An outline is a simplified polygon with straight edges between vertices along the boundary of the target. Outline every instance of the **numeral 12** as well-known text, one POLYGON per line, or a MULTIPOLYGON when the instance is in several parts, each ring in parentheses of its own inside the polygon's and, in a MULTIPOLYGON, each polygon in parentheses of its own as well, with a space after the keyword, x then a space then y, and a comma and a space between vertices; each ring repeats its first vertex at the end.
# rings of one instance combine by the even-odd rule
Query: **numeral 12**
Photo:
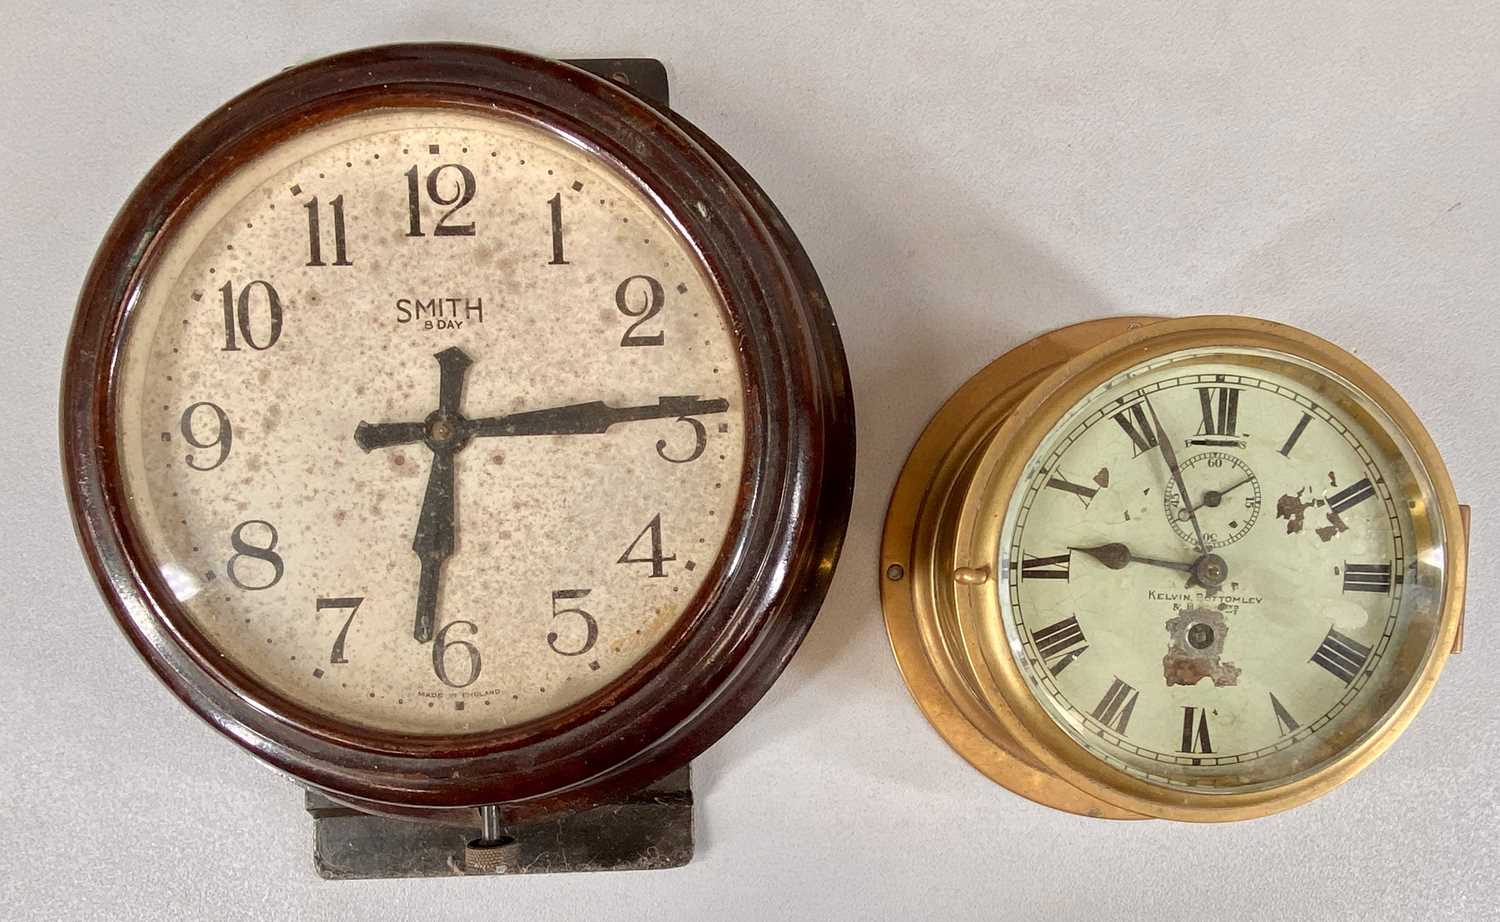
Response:
POLYGON ((1201 418, 1200 430, 1194 438, 1188 440, 1188 444, 1224 447, 1243 447, 1243 440, 1238 437, 1237 426, 1239 388, 1221 387, 1201 387, 1197 389, 1200 398, 1201 418))
MULTIPOLYGON (((475 224, 471 222, 463 225, 449 224, 448 221, 474 198, 476 190, 476 180, 473 172, 461 164, 449 163, 437 167, 428 174, 425 183, 427 195, 437 206, 453 206, 440 216, 433 230, 434 236, 475 236, 475 224), (448 170, 456 172, 457 182, 451 196, 444 196, 440 189, 440 180, 448 170)), ((418 168, 414 165, 405 173, 408 183, 408 197, 409 237, 422 237, 421 190, 418 168)))

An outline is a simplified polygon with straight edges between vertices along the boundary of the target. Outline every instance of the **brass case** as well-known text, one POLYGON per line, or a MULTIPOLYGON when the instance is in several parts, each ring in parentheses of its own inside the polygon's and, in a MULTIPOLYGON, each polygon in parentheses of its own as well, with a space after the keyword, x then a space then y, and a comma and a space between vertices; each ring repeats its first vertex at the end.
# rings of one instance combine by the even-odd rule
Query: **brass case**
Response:
POLYGON ((925 716, 956 751, 989 778, 1028 799, 1071 813, 1111 819, 1164 818, 1188 821, 1227 821, 1259 817, 1296 806, 1331 790, 1364 768, 1394 741, 1426 699, 1461 632, 1466 573, 1467 509, 1459 506, 1449 476, 1431 438, 1403 399, 1367 366, 1337 346, 1293 327, 1236 315, 1180 318, 1122 317, 1083 322, 1042 335, 1002 355, 963 385, 935 415, 911 451, 892 495, 883 533, 879 576, 885 622, 900 672, 925 716), (1434 504, 1412 510, 1417 529, 1443 545, 1445 570, 1438 624, 1412 683, 1371 733, 1317 769, 1281 784, 1249 792, 1215 793, 1175 790, 1136 778, 1108 765, 1080 746, 1043 711, 1008 649, 992 570, 999 557, 1000 528, 1010 499, 1035 448, 1064 413, 1092 389, 1122 371, 1170 352, 1214 346, 1269 349, 1306 359, 1359 389, 1387 414, 1410 443, 1433 490, 1434 504))

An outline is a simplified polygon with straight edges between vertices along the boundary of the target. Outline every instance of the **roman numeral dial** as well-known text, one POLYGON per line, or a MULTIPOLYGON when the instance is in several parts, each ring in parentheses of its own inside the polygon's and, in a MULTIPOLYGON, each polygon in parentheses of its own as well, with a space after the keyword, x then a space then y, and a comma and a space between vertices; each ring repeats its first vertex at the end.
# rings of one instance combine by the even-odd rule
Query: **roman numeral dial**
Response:
POLYGON ((1311 415, 1304 412, 1293 427, 1278 452, 1285 457, 1290 457, 1292 451, 1302 436, 1312 419, 1311 415))
POLYGON ((1391 591, 1393 580, 1390 564, 1344 564, 1343 592, 1369 592, 1386 594, 1391 591))
POLYGON ((1207 712, 1204 708, 1185 705, 1182 709, 1182 731, 1179 751, 1186 753, 1201 753, 1208 754, 1213 753, 1207 712))
POLYGON ((1070 554, 1065 554, 1036 557, 1024 554, 1020 567, 1021 580, 1055 579, 1068 581, 1070 569, 1070 554))
POLYGON ((1212 447, 1243 447, 1243 440, 1238 437, 1238 425, 1240 389, 1231 387, 1197 387, 1200 406, 1200 424, 1196 435, 1189 440, 1189 444, 1212 447))
POLYGON ((1297 761, 1314 743, 1340 738, 1400 627, 1411 563, 1410 514, 1394 488, 1392 460, 1330 388, 1313 388, 1258 356, 1246 365, 1202 363, 1120 375, 1055 423, 1019 476, 1020 485, 1000 527, 1010 571, 997 587, 1008 645, 1039 705, 1082 746, 1147 781, 1194 789, 1301 771, 1297 761))
POLYGON ((1299 729, 1300 725, 1281 701, 1272 692, 1269 696, 1279 733, 1283 735, 1291 733, 1299 729))
POLYGON ((1091 500, 1097 496, 1099 489, 1072 482, 1060 473, 1054 473, 1047 482, 1047 487, 1077 496, 1086 509, 1091 500))

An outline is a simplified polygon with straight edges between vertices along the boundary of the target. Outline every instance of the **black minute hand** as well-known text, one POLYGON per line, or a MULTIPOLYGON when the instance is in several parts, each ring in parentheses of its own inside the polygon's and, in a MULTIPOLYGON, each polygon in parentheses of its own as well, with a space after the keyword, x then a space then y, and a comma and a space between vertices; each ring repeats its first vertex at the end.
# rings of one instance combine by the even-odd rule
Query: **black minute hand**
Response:
MULTIPOLYGON (((639 420, 692 417, 728 412, 728 401, 722 398, 706 399, 690 396, 661 396, 655 405, 628 407, 612 407, 601 401, 596 401, 471 420, 458 419, 462 438, 605 433, 614 424, 639 420)), ((356 428, 355 441, 364 451, 423 441, 427 434, 426 424, 403 422, 372 423, 361 421, 356 428)))
POLYGON ((703 399, 695 395, 660 397, 655 405, 624 407, 611 407, 600 400, 552 408, 520 412, 502 416, 469 420, 467 424, 469 435, 476 437, 587 434, 602 434, 615 424, 640 420, 689 417, 727 412, 729 402, 724 399, 703 399))

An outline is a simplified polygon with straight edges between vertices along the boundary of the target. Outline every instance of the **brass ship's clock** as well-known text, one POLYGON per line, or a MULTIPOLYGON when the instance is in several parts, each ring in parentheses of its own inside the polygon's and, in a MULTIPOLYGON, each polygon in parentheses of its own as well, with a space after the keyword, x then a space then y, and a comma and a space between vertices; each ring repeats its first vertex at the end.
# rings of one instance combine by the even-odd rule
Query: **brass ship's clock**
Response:
POLYGON ((1089 816, 1209 821, 1255 817, 1303 803, 1348 779, 1387 747, 1415 715, 1461 636, 1468 522, 1432 440, 1393 388, 1347 352, 1294 328, 1239 316, 1104 319, 1048 333, 1001 357, 964 386, 935 417, 913 450, 893 495, 885 527, 880 574, 887 627, 903 674, 929 720, 966 759, 999 783, 1042 804, 1089 816))
POLYGON ((144 179, 104 239, 81 295, 63 382, 63 454, 80 541, 115 617, 153 669, 190 708, 255 755, 344 805, 438 821, 496 829, 634 793, 677 769, 730 728, 764 694, 806 633, 828 584, 847 521, 853 472, 853 417, 847 370, 832 313, 806 254, 765 194, 725 152, 628 76, 476 45, 403 45, 353 52, 288 70, 233 100, 189 132, 144 179))

